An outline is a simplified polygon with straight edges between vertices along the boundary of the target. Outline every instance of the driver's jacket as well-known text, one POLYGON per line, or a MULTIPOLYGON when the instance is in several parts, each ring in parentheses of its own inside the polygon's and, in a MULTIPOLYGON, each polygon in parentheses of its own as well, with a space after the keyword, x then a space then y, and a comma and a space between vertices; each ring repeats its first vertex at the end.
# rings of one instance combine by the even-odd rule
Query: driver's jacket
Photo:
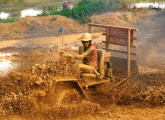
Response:
POLYGON ((98 59, 96 47, 92 44, 91 45, 85 52, 84 51, 81 55, 77 55, 76 58, 79 59, 83 60, 83 63, 87 65, 93 66, 97 71, 98 69, 98 59))

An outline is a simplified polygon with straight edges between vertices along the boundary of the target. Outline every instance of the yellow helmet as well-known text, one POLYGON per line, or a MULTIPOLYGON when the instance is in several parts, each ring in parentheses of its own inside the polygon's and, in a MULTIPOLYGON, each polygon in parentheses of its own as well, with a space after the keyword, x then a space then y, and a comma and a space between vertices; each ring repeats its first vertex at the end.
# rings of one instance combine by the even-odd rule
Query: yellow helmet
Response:
POLYGON ((92 40, 92 35, 88 33, 84 33, 82 36, 81 41, 88 41, 92 40))

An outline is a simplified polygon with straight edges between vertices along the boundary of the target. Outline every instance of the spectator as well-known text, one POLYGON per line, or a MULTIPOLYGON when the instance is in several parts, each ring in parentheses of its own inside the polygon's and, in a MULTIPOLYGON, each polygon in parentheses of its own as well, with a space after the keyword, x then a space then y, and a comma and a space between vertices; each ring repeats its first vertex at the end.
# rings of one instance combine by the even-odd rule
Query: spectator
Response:
POLYGON ((65 1, 63 5, 63 9, 67 8, 68 4, 67 6, 67 1, 65 1))
POLYGON ((70 2, 67 3, 67 8, 70 9, 71 9, 70 2))

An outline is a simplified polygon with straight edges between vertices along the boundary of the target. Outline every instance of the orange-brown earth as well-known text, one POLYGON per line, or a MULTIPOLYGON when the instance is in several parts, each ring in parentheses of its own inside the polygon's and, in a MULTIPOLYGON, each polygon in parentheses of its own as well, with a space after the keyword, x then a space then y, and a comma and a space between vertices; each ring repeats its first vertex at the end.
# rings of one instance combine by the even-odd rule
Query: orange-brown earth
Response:
MULTIPOLYGON (((27 17, 13 23, 0 23, 0 28, 1 32, 0 37, 0 53, 13 53, 13 56, 3 57, 5 59, 10 60, 17 65, 14 70, 8 73, 7 76, 1 76, 0 81, 0 97, 1 101, 0 108, 0 118, 3 120, 54 120, 58 119, 75 120, 83 120, 87 119, 92 120, 135 120, 133 119, 142 120, 156 120, 158 119, 163 120, 165 117, 165 110, 164 106, 165 102, 165 84, 164 82, 165 76, 161 74, 148 76, 134 76, 133 80, 129 83, 125 83, 113 90, 110 89, 114 84, 107 84, 98 86, 88 91, 91 99, 89 100, 84 99, 77 89, 76 85, 68 83, 61 83, 55 84, 51 76, 55 77, 59 75, 63 75, 62 65, 59 61, 59 51, 63 50, 74 54, 78 54, 79 39, 83 32, 87 32, 88 28, 87 24, 81 24, 77 21, 61 16, 39 16, 37 17, 27 17), (62 35, 57 31, 63 26, 64 30, 63 41, 64 46, 62 46, 62 35)), ((95 15, 90 18, 92 23, 130 27, 134 27, 140 30, 136 33, 138 49, 137 52, 139 53, 137 57, 139 64, 148 66, 152 68, 158 68, 164 71, 165 67, 164 55, 165 51, 164 47, 165 43, 164 39, 165 27, 164 21, 165 15, 163 11, 143 10, 135 10, 131 11, 115 12, 106 13, 99 15, 95 15)), ((106 38, 100 34, 105 30, 98 28, 94 28, 92 34, 94 37, 95 44, 100 48, 104 45, 100 41, 106 38)), ((70 72, 74 72, 75 64, 70 67, 74 69, 70 72)), ((119 76, 115 76, 117 81, 121 79, 119 76)))

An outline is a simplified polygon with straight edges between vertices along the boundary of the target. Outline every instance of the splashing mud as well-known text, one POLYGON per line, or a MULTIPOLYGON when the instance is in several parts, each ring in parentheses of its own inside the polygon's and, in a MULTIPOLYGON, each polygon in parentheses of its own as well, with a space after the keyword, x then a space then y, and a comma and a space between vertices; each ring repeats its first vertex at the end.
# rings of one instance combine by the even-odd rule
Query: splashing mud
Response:
MULTIPOLYGON (((117 77, 115 82, 105 84, 90 88, 87 92, 90 98, 90 101, 84 98, 79 90, 79 88, 75 82, 55 82, 59 79, 65 75, 66 70, 64 62, 60 59, 57 60, 51 59, 53 55, 57 57, 55 58, 59 58, 59 53, 57 49, 47 48, 41 48, 35 49, 32 47, 30 47, 24 51, 19 61, 21 65, 15 72, 10 72, 10 74, 4 78, 0 78, 0 96, 1 100, 2 112, 3 116, 8 116, 14 114, 23 115, 29 117, 32 119, 36 118, 39 119, 70 119, 81 115, 92 114, 98 114, 102 106, 106 106, 110 104, 125 105, 132 105, 132 104, 140 106, 157 106, 165 104, 165 100, 164 93, 165 95, 164 86, 164 81, 165 77, 163 74, 136 76, 130 81, 123 83, 119 88, 111 89, 116 83, 122 79, 122 75, 117 77), (36 60, 35 58, 39 58, 36 60)), ((74 74, 70 74, 74 71, 75 67, 71 65, 71 70, 67 77, 74 77, 74 74)), ((66 49, 72 50, 67 45, 66 49)))

